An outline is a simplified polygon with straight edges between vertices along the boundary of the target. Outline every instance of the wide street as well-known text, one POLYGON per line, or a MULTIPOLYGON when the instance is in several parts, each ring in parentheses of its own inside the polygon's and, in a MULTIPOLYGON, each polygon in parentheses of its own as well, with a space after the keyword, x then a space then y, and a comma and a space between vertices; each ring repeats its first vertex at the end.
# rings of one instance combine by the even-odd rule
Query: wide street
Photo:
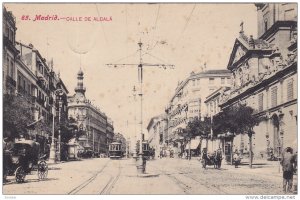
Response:
POLYGON ((108 158, 95 158, 78 161, 74 161, 50 165, 47 179, 42 181, 38 180, 36 172, 26 176, 25 183, 19 184, 15 182, 13 176, 8 176, 8 182, 3 185, 3 195, 32 194, 240 194, 244 195, 249 194, 265 195, 270 194, 283 194, 281 189, 282 181, 281 175, 278 171, 278 166, 274 163, 267 163, 263 165, 256 165, 250 170, 248 166, 243 165, 236 169, 232 166, 228 165, 223 165, 220 170, 212 168, 214 166, 208 166, 206 170, 200 167, 200 162, 196 159, 188 160, 173 158, 166 158, 147 161, 146 175, 142 177, 138 177, 136 168, 133 159, 111 160, 108 158))

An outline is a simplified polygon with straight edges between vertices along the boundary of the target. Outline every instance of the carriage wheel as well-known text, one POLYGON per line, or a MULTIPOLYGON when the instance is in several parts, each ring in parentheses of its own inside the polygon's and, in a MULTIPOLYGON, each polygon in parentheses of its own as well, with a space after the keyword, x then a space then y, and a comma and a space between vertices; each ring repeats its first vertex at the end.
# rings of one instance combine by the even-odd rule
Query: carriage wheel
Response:
POLYGON ((16 182, 19 183, 20 183, 24 182, 26 174, 25 171, 22 166, 20 166, 16 169, 15 174, 16 182))
POLYGON ((41 161, 40 163, 39 161, 38 168, 38 178, 41 180, 45 179, 47 177, 48 173, 48 166, 46 162, 45 161, 41 161))

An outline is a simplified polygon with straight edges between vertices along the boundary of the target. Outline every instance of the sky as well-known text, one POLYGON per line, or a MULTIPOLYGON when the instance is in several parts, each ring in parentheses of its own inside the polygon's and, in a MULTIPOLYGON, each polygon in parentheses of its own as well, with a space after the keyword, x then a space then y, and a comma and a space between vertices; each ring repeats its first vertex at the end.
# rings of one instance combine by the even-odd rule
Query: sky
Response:
POLYGON ((142 41, 142 62, 153 64, 170 64, 175 65, 174 69, 145 66, 143 80, 143 133, 151 118, 163 113, 174 92, 179 81, 186 79, 192 71, 199 72, 206 62, 206 69, 226 69, 235 39, 239 34, 241 21, 243 21, 245 34, 257 36, 257 17, 256 8, 254 4, 165 4, 98 4, 94 3, 86 4, 37 4, 11 3, 4 6, 16 17, 17 34, 15 39, 25 44, 31 43, 47 61, 53 59, 54 69, 61 77, 69 91, 69 95, 73 95, 77 80, 77 73, 81 67, 84 73, 84 84, 87 89, 86 96, 108 116, 114 123, 115 132, 121 132, 127 139, 133 137, 140 132, 141 128, 139 123, 141 107, 139 96, 134 100, 132 91, 134 86, 139 90, 138 73, 137 66, 110 67, 106 64, 135 64, 139 63, 138 41, 142 41), (57 17, 61 20, 34 20, 37 15, 57 17), (28 15, 31 20, 21 20, 28 15), (108 21, 97 21, 100 17, 108 21), (68 22, 66 18, 73 19, 68 22), (82 21, 78 21, 80 16, 82 21))

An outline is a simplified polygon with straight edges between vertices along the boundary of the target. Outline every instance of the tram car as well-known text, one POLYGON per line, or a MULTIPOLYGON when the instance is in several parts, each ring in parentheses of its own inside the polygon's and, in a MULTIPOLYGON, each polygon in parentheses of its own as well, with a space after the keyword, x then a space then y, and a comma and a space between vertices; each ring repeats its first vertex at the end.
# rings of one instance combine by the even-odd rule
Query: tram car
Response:
POLYGON ((121 144, 123 143, 118 142, 114 142, 110 144, 109 147, 109 155, 110 159, 118 159, 122 158, 123 154, 121 147, 121 144))
MULTIPOLYGON (((142 147, 143 155, 148 161, 152 155, 153 156, 149 146, 149 144, 147 140, 146 140, 142 142, 142 147)), ((138 156, 139 154, 140 145, 139 147, 139 141, 138 140, 137 145, 136 152, 138 156)))

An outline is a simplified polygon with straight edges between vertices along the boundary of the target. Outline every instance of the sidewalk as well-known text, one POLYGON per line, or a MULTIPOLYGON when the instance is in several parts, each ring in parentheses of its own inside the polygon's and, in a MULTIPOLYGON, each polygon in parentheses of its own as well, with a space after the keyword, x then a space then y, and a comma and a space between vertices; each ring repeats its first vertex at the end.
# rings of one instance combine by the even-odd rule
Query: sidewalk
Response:
MULTIPOLYGON (((223 158, 221 168, 228 170, 250 174, 258 174, 270 176, 278 178, 282 178, 282 170, 281 166, 278 161, 255 160, 254 160, 251 168, 249 167, 249 163, 245 161, 240 164, 236 169, 234 165, 228 164, 223 158)), ((191 160, 184 159, 180 158, 165 158, 168 159, 176 159, 188 162, 193 165, 199 165, 200 167, 201 162, 198 157, 192 157, 191 160)))

